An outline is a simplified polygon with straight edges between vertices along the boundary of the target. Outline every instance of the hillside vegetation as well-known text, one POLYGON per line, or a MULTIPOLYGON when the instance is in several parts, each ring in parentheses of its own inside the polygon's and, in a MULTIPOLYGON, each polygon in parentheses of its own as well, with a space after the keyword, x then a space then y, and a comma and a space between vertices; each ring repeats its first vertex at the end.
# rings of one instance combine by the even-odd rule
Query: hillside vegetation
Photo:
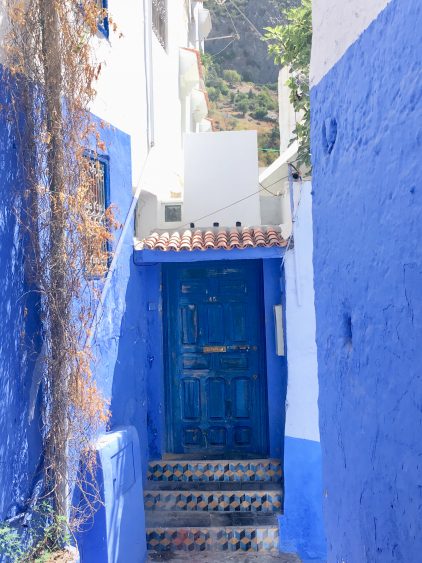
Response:
POLYGON ((250 81, 244 81, 238 71, 231 69, 223 69, 210 55, 204 54, 203 59, 205 70, 207 88, 211 106, 210 117, 213 121, 215 130, 220 131, 258 130, 259 158, 259 165, 265 167, 272 163, 279 154, 279 143, 277 83, 260 85, 250 81))
POLYGON ((272 58, 268 53, 266 44, 259 38, 265 27, 283 23, 283 10, 299 2, 297 0, 207 0, 206 7, 211 11, 213 26, 211 37, 220 37, 234 34, 238 34, 239 38, 230 43, 230 39, 206 41, 206 51, 210 54, 215 55, 222 68, 233 69, 241 73, 245 81, 249 81, 259 84, 271 83, 277 81, 278 69, 272 58))

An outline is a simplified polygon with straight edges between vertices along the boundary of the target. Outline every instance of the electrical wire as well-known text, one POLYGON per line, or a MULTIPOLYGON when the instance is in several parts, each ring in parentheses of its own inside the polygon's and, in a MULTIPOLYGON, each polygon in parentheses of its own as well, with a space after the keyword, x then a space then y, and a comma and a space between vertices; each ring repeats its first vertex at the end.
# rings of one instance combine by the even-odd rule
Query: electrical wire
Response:
POLYGON ((235 40, 236 39, 232 39, 225 47, 218 52, 212 55, 211 54, 211 58, 215 58, 216 57, 226 50, 235 40))
POLYGON ((228 0, 233 6, 242 16, 245 20, 250 26, 258 35, 260 38, 263 37, 263 33, 258 30, 257 28, 246 15, 235 3, 234 0, 228 0))
POLYGON ((240 38, 240 35, 236 27, 235 23, 231 14, 225 2, 223 5, 232 23, 233 28, 238 38, 240 38))
POLYGON ((179 228, 183 228, 188 226, 192 223, 194 224, 199 221, 227 209, 252 197, 257 194, 261 193, 262 191, 266 191, 274 197, 279 197, 278 195, 269 190, 269 188, 278 183, 289 178, 289 175, 278 179, 272 183, 267 186, 263 186, 260 182, 260 189, 240 199, 235 201, 230 204, 219 209, 217 209, 210 213, 201 217, 197 218, 194 220, 184 224, 179 228))
POLYGON ((211 216, 217 213, 230 208, 231 207, 248 199, 261 192, 263 190, 261 189, 258 190, 240 199, 235 201, 230 204, 219 209, 217 209, 210 213, 196 219, 181 226, 181 228, 183 228, 190 225, 191 223, 195 223, 201 220, 211 216))

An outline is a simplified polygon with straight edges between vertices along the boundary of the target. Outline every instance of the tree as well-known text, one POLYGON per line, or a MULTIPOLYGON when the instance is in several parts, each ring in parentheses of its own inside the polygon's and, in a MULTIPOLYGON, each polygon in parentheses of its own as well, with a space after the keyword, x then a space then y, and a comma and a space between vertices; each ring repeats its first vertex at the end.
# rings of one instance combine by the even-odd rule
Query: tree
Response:
POLYGON ((253 117, 257 120, 265 120, 268 114, 268 108, 265 106, 259 106, 253 114, 253 117))
POLYGON ((265 40, 269 43, 268 51, 274 58, 275 63, 288 67, 290 75, 287 84, 290 90, 290 100, 296 113, 303 113, 303 119, 296 124, 292 141, 297 140, 299 145, 298 158, 298 163, 311 167, 310 136, 310 106, 309 73, 312 39, 312 9, 311 0, 303 0, 299 7, 287 9, 283 13, 286 19, 286 24, 266 28, 265 40))
POLYGON ((246 114, 249 110, 249 101, 246 99, 241 99, 235 106, 238 111, 244 116, 246 115, 246 114))
POLYGON ((224 70, 223 73, 223 79, 228 82, 232 86, 240 82, 241 82, 242 78, 240 74, 237 71, 233 70, 224 70))

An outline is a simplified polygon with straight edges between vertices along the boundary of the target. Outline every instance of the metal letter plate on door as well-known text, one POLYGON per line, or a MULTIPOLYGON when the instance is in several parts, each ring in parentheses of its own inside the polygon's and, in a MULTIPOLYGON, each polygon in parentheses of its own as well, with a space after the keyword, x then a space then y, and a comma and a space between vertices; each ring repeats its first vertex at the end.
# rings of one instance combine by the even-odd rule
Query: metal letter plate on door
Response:
POLYGON ((227 347, 225 346, 205 346, 207 347, 203 347, 203 353, 226 353, 227 351, 227 347))

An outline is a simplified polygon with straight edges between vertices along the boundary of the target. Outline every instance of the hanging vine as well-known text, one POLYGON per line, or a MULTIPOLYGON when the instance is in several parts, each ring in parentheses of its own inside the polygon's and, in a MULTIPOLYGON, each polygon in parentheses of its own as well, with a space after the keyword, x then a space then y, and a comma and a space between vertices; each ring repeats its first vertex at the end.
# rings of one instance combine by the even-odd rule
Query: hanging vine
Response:
POLYGON ((117 225, 111 209, 99 214, 94 196, 94 188, 101 170, 86 152, 88 146, 102 152, 105 148, 88 110, 95 96, 95 85, 101 66, 94 58, 92 45, 100 24, 108 15, 97 0, 7 0, 8 31, 4 44, 9 90, 9 105, 4 109, 18 134, 16 145, 23 174, 23 186, 17 186, 16 207, 20 226, 27 242, 25 253, 26 274, 39 298, 39 311, 42 327, 42 352, 38 351, 42 362, 42 426, 44 469, 44 497, 52 508, 51 519, 58 523, 52 543, 60 544, 65 537, 65 527, 74 530, 98 507, 99 496, 95 486, 95 458, 90 441, 108 421, 108 405, 98 389, 92 374, 93 355, 86 343, 92 327, 95 306, 101 282, 95 279, 105 274, 109 260, 108 244, 117 225), (71 508, 71 497, 75 485, 80 492, 81 504, 71 508))

